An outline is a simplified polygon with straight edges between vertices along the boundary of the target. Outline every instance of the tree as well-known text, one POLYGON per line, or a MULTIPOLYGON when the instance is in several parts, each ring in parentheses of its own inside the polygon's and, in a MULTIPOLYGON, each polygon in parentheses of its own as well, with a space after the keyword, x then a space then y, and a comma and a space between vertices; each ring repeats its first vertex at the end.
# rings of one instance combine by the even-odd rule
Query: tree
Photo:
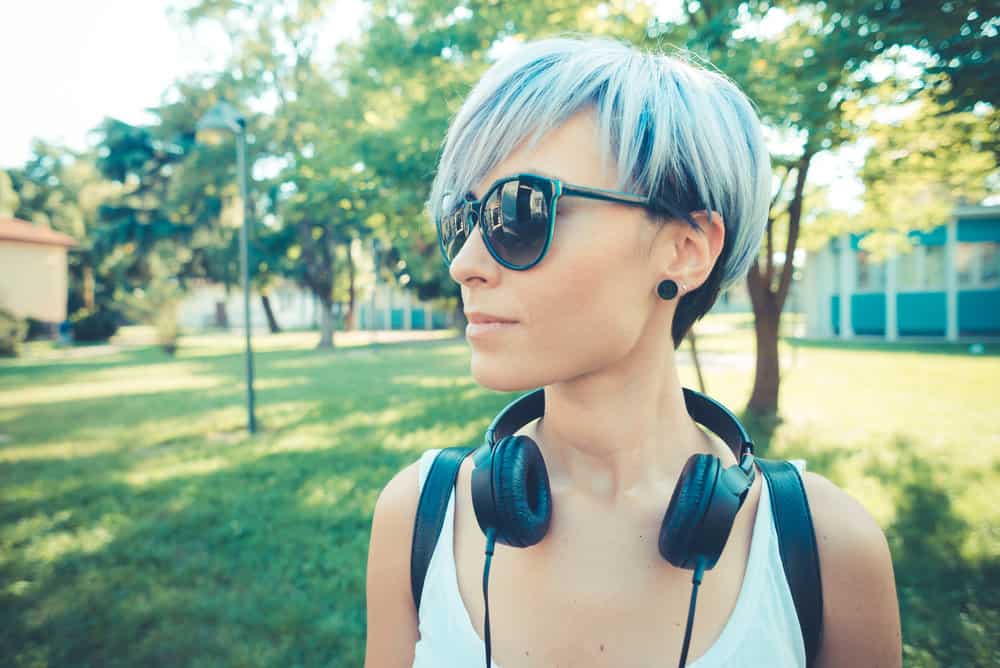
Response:
POLYGON ((902 119, 878 122, 865 113, 866 139, 871 142, 860 176, 865 186, 864 207, 854 226, 856 232, 871 232, 861 243, 877 259, 909 249, 907 230, 931 230, 947 222, 956 204, 964 202, 978 202, 992 192, 1000 191, 1000 172, 995 154, 990 147, 994 139, 989 115, 970 112, 947 112, 926 92, 911 104, 911 112, 902 119))
POLYGON ((13 186, 12 180, 7 172, 0 170, 0 218, 5 217, 12 217, 19 207, 20 199, 16 191, 13 186))
MULTIPOLYGON (((99 205, 97 224, 91 237, 94 251, 109 271, 114 273, 118 289, 126 293, 145 287, 152 277, 148 261, 155 248, 162 243, 173 243, 187 249, 192 237, 193 226, 182 219, 180 211, 170 205, 168 199, 172 176, 193 142, 193 137, 179 137, 163 140, 156 136, 157 128, 136 127, 109 117, 99 127, 100 139, 96 164, 99 171, 106 178, 122 186, 118 196, 99 205)), ((214 207, 218 202, 206 197, 207 207, 214 207)), ((184 260, 190 260, 190 252, 186 252, 184 260)))
MULTIPOLYGON (((755 381, 746 411, 762 416, 777 412, 780 375, 777 348, 781 314, 791 286, 794 269, 792 262, 802 227, 809 171, 817 155, 856 140, 863 131, 853 111, 868 99, 883 80, 909 69, 909 89, 911 96, 944 72, 935 73, 920 58, 937 58, 932 49, 957 42, 946 36, 968 29, 947 16, 957 4, 967 8, 968 3, 947 3, 912 14, 904 2, 856 1, 801 3, 707 1, 685 5, 686 17, 676 23, 654 23, 649 33, 657 40, 663 35, 682 39, 686 46, 709 60, 737 82, 758 105, 763 122, 785 148, 771 153, 778 183, 769 214, 761 254, 748 273, 747 284, 754 310, 757 351, 755 381), (776 260, 776 248, 783 247, 784 263, 776 260), (938 37, 925 39, 927 29, 938 37)), ((980 20, 971 10, 961 19, 980 20)), ((989 30, 987 19, 976 29, 989 30)))
POLYGON ((952 102, 957 111, 972 111, 979 103, 987 103, 995 110, 1000 108, 1000 66, 996 50, 998 7, 997 3, 972 0, 949 0, 945 2, 925 2, 918 0, 900 0, 893 2, 870 0, 830 2, 830 7, 858 38, 866 40, 866 47, 874 54, 905 58, 905 51, 917 50, 926 60, 915 90, 930 93, 940 103, 952 102))
MULTIPOLYGON (((108 118, 97 131, 101 139, 97 165, 111 179, 122 184, 120 196, 101 207, 102 224, 94 237, 104 253, 123 245, 139 253, 126 255, 133 265, 118 268, 126 280, 125 291, 142 287, 154 278, 145 261, 162 244, 174 244, 176 277, 182 290, 195 278, 223 284, 227 292, 240 283, 238 233, 243 221, 243 206, 237 186, 234 135, 222 135, 215 144, 196 141, 195 128, 198 120, 222 97, 238 102, 245 93, 245 83, 224 75, 198 75, 174 83, 164 95, 163 104, 148 110, 158 119, 148 126, 136 127, 108 118)), ((267 253, 271 248, 255 237, 251 241, 251 276, 261 293, 265 309, 269 313, 265 290, 275 278, 270 268, 277 264, 267 253)), ((248 163, 252 166, 257 155, 253 139, 266 140, 266 133, 259 131, 258 119, 252 114, 249 121, 248 163)), ((267 190, 252 188, 250 207, 255 211, 268 203, 267 190)), ((272 331, 278 327, 271 314, 272 331)))
POLYGON ((175 354, 180 336, 178 317, 178 307, 184 293, 178 278, 179 268, 176 263, 176 246, 161 244, 146 258, 149 268, 150 278, 144 288, 134 288, 132 292, 121 294, 122 303, 127 315, 134 321, 147 323, 153 326, 158 344, 170 355, 175 354))
POLYGON ((265 184, 274 226, 260 230, 257 251, 267 254, 267 264, 310 290, 322 304, 320 347, 333 347, 333 309, 339 257, 349 258, 347 250, 352 240, 365 229, 362 218, 371 187, 362 182, 350 121, 363 115, 357 103, 347 93, 334 65, 322 64, 316 54, 321 42, 321 24, 330 1, 312 0, 291 6, 273 0, 249 5, 228 0, 205 0, 186 9, 183 16, 192 24, 210 20, 224 27, 233 45, 233 56, 226 70, 243 83, 247 101, 271 100, 269 113, 259 118, 260 137, 256 147, 257 155, 280 166, 276 175, 265 184))
POLYGON ((321 302, 321 335, 318 347, 333 348, 333 313, 335 281, 339 270, 340 258, 349 263, 349 250, 354 239, 359 237, 364 227, 368 199, 373 194, 364 181, 353 178, 350 169, 329 167, 325 178, 307 180, 281 207, 283 226, 275 236, 284 239, 280 245, 287 248, 283 271, 311 290, 321 302))
POLYGON ((854 70, 845 63, 861 60, 866 47, 825 17, 821 6, 801 5, 787 11, 766 3, 706 2, 688 4, 683 19, 670 23, 653 23, 649 33, 655 40, 665 37, 682 40, 686 47, 715 65, 738 83, 759 108, 759 116, 781 149, 771 151, 777 185, 769 211, 762 251, 747 273, 747 286, 754 312, 756 363, 754 386, 746 408, 750 414, 765 415, 776 412, 780 379, 778 347, 781 314, 792 285, 794 255, 802 223, 804 199, 809 170, 817 153, 833 150, 856 136, 856 129, 844 112, 846 103, 863 95, 870 83, 853 77, 854 70), (779 244, 787 261, 777 264, 776 257, 779 244))
MULTIPOLYGON (((440 143, 448 123, 469 88, 495 57, 494 49, 508 39, 532 38, 567 29, 607 34, 657 48, 665 38, 679 43, 727 73, 756 101, 763 121, 775 139, 774 163, 777 183, 760 256, 749 272, 747 282, 755 314, 757 369, 748 411, 762 414, 776 411, 780 376, 777 351, 781 314, 792 284, 794 264, 775 260, 794 257, 803 224, 810 169, 816 157, 857 139, 862 130, 850 112, 886 77, 879 65, 911 66, 913 90, 945 77, 952 82, 963 72, 982 72, 981 61, 993 57, 984 38, 994 27, 985 11, 976 13, 967 2, 948 3, 915 13, 909 3, 855 0, 807 3, 719 0, 683 4, 681 16, 665 20, 644 3, 503 3, 418 0, 373 3, 360 44, 339 46, 335 66, 318 68, 313 57, 317 20, 325 3, 315 1, 285 10, 270 2, 247 7, 231 2, 204 0, 191 15, 226 20, 239 47, 234 63, 250 73, 274 70, 270 82, 281 92, 274 124, 288 129, 281 146, 288 165, 282 176, 289 198, 315 197, 323 188, 344 188, 307 183, 323 173, 299 171, 320 149, 334 156, 338 169, 354 164, 374 182, 365 225, 353 228, 392 240, 398 261, 393 270, 425 296, 439 295, 458 301, 459 294, 439 260, 432 226, 424 222, 424 207, 440 143), (941 60, 970 35, 980 53, 963 60, 941 60)), ((317 251, 311 255, 330 271, 336 254, 317 251)), ((951 85, 948 91, 968 91, 969 86, 951 85)))

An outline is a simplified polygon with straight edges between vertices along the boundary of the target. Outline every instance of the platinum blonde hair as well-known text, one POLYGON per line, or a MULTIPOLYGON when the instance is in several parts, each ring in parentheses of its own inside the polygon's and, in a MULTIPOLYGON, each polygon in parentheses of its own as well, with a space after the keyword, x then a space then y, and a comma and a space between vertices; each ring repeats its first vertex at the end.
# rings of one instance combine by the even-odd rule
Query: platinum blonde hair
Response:
POLYGON ((523 141, 532 144, 586 106, 596 110, 602 154, 616 161, 619 189, 652 197, 658 217, 683 220, 698 227, 688 213, 705 209, 720 212, 726 226, 725 245, 709 280, 681 300, 676 321, 686 300, 689 322, 673 329, 676 342, 710 308, 719 293, 743 278, 757 255, 766 224, 771 192, 770 160, 759 119, 750 100, 725 76, 673 55, 644 52, 628 44, 605 38, 560 37, 528 42, 494 64, 471 91, 449 127, 428 203, 430 219, 435 222, 454 201, 470 190, 523 141))

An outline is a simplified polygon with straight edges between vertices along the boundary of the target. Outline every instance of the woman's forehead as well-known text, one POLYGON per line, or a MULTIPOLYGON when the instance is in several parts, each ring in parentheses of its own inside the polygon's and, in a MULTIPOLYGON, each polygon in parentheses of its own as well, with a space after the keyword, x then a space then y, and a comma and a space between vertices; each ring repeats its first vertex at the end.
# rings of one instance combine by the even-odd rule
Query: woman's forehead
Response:
POLYGON ((524 140, 507 156, 491 169, 475 186, 472 192, 478 199, 498 179, 517 173, 532 173, 556 178, 564 182, 601 188, 614 189, 618 178, 617 166, 607 151, 603 151, 596 115, 592 109, 584 109, 574 114, 564 122, 543 135, 535 142, 524 140))

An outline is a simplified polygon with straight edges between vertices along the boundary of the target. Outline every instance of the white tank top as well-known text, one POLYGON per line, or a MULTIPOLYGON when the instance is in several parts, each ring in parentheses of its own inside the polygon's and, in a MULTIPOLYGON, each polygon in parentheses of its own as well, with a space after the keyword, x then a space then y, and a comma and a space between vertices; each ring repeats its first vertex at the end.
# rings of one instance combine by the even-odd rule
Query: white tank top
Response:
MULTIPOLYGON (((736 604, 720 635, 707 651, 693 663, 687 664, 692 668, 743 667, 804 668, 806 664, 804 643, 790 590, 784 573, 770 507, 770 498, 766 478, 760 476, 763 480, 745 573, 736 604)), ((442 529, 429 562, 419 610, 419 638, 416 644, 413 668, 472 668, 485 665, 485 644, 475 631, 459 591, 454 560, 454 490, 449 499, 442 529)), ((424 452, 420 459, 419 476, 421 490, 438 448, 424 452)), ((662 661, 664 667, 676 667, 677 657, 662 661)), ((491 658, 491 668, 501 667, 491 658)))

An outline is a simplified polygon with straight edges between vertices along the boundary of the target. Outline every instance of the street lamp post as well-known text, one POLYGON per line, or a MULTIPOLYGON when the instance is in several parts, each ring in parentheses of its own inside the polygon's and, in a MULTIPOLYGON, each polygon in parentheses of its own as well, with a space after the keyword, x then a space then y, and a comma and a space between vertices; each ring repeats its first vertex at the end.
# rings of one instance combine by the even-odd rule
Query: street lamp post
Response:
POLYGON ((248 227, 251 222, 251 210, 248 193, 246 154, 246 120, 234 107, 224 101, 220 101, 209 110, 198 122, 196 127, 200 136, 205 137, 206 133, 231 131, 236 135, 238 180, 243 212, 243 220, 240 231, 240 247, 241 277, 244 301, 246 396, 248 433, 253 434, 256 430, 253 382, 253 367, 251 339, 248 233, 248 227))
POLYGON ((372 242, 373 274, 373 288, 371 300, 371 316, 372 338, 370 344, 373 349, 378 347, 378 325, 376 307, 376 300, 378 285, 378 254, 380 249, 380 245, 378 239, 373 237, 372 242))

